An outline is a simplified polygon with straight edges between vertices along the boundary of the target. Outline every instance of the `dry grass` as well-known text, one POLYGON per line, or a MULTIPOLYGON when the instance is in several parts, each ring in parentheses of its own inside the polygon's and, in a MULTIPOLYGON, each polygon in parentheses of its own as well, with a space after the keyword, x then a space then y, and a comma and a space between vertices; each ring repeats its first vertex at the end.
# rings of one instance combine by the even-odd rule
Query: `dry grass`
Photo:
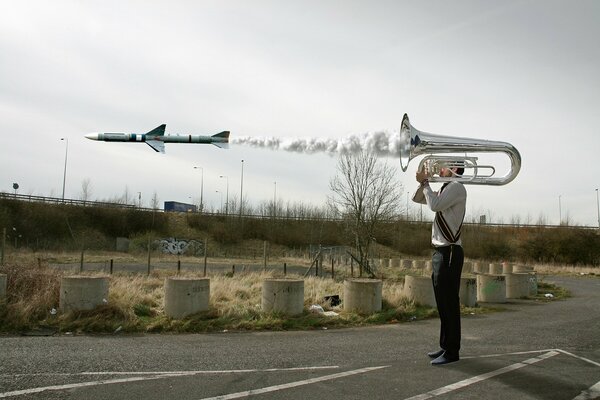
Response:
MULTIPOLYGON (((343 270, 336 274, 336 279, 315 277, 300 278, 304 280, 304 306, 307 311, 311 305, 320 305, 327 311, 335 311, 339 316, 329 317, 304 311, 303 315, 292 317, 263 312, 261 308, 262 283, 265 279, 281 276, 281 272, 237 272, 234 277, 229 274, 210 274, 210 311, 195 314, 182 320, 175 320, 164 316, 164 280, 168 277, 174 275, 174 271, 157 270, 149 276, 127 273, 111 275, 108 303, 90 311, 52 314, 51 309, 58 309, 61 271, 40 265, 36 257, 29 256, 16 263, 8 263, 0 268, 0 272, 8 275, 7 301, 0 305, 0 332, 21 332, 42 327, 50 327, 58 331, 91 332, 112 332, 119 329, 128 332, 198 332, 231 330, 292 329, 308 329, 392 323, 436 316, 436 311, 430 308, 417 306, 402 295, 403 276, 414 271, 383 271, 386 276, 382 288, 383 311, 370 316, 363 316, 344 311, 341 306, 333 307, 325 300, 326 296, 339 295, 343 301, 343 270)), ((547 288, 557 296, 565 297, 558 287, 547 288)), ((183 276, 199 276, 187 271, 183 276)), ((473 309, 464 311, 473 314, 473 309)))
MULTIPOLYGON (((262 281, 277 275, 272 272, 248 273, 238 273, 233 277, 227 274, 210 275, 210 310, 181 320, 168 319, 164 314, 164 281, 173 272, 157 271, 148 276, 133 274, 116 274, 110 277, 108 304, 99 306, 95 310, 52 314, 51 309, 58 309, 61 271, 45 267, 39 268, 37 262, 4 265, 0 271, 8 275, 8 301, 0 307, 0 332, 21 332, 42 327, 51 328, 58 331, 93 332, 112 332, 119 329, 128 332, 192 332, 230 330, 289 329, 311 329, 323 327, 350 326, 414 319, 421 309, 402 298, 399 283, 386 282, 383 288, 384 310, 374 316, 365 317, 343 311, 340 306, 332 307, 323 297, 337 294, 343 299, 343 281, 313 277, 304 278, 305 292, 305 309, 314 304, 320 305, 326 310, 334 310, 340 314, 336 317, 328 317, 306 311, 300 316, 291 317, 263 312, 261 308, 262 281)), ((192 272, 182 275, 193 277, 192 272)), ((421 312, 421 316, 428 316, 427 312, 421 312)))

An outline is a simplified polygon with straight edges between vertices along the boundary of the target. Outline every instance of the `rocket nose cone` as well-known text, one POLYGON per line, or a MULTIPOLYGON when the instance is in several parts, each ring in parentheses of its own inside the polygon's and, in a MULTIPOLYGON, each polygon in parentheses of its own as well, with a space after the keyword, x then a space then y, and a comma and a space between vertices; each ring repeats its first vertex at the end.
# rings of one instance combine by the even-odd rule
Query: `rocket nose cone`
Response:
POLYGON ((85 135, 86 138, 92 140, 98 140, 98 133, 92 133, 85 135))

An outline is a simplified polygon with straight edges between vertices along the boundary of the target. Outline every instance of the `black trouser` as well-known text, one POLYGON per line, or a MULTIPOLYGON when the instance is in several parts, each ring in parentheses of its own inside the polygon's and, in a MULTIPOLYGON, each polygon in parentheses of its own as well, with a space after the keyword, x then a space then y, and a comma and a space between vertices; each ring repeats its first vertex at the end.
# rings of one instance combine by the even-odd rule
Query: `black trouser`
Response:
POLYGON ((460 318, 460 302, 459 298, 460 278, 464 259, 464 255, 462 247, 458 245, 449 245, 451 246, 437 247, 434 252, 432 259, 432 279, 436 302, 439 315, 441 321, 440 338, 440 347, 446 351, 450 356, 458 356, 460 348, 461 331, 460 318))

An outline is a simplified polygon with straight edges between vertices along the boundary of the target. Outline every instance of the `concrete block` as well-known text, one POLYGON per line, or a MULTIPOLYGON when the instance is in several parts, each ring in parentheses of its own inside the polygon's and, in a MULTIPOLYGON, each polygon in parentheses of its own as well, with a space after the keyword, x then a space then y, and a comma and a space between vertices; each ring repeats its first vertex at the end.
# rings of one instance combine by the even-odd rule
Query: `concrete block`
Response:
POLYGON ((179 319, 198 312, 209 310, 210 288, 210 278, 204 278, 170 277, 165 279, 165 293, 164 304, 165 314, 169 317, 179 319))
POLYGON ((477 301, 479 302, 506 303, 506 280, 505 276, 499 275, 495 275, 477 274, 477 301))
POLYGON ((405 277, 404 290, 404 296, 419 304, 436 307, 435 297, 431 277, 406 275, 405 277))
POLYGON ((266 312, 277 312, 289 315, 295 315, 303 313, 304 301, 304 281, 300 279, 267 279, 263 281, 262 290, 262 310, 266 312))
POLYGON ((109 287, 109 277, 68 276, 61 279, 61 283, 59 299, 59 309, 63 312, 86 310, 91 310, 100 305, 108 303, 109 287))
POLYGON ((362 279, 347 279, 344 283, 344 294, 343 305, 345 311, 353 311, 362 314, 371 314, 380 311, 382 308, 382 281, 375 279, 362 279))

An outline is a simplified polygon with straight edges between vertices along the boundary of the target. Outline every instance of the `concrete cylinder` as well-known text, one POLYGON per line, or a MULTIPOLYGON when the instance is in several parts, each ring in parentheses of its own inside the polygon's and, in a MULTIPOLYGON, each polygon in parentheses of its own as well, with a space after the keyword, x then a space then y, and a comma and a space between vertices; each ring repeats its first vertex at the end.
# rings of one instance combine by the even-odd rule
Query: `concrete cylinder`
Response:
POLYGON ((500 263, 490 263, 489 266, 489 274, 492 275, 501 275, 503 272, 503 265, 500 263))
POLYGON ((432 262, 433 261, 429 260, 425 262, 425 268, 423 272, 423 275, 431 275, 432 273, 432 262))
POLYGON ((537 276, 535 272, 530 272, 529 274, 528 272, 529 280, 529 296, 536 296, 538 293, 538 283, 537 276))
POLYGON ((7 275, 5 274, 0 274, 0 303, 2 303, 6 301, 7 291, 7 275))
POLYGON ((59 298, 59 309, 64 312, 83 310, 91 310, 100 305, 106 304, 108 300, 109 288, 109 277, 68 276, 61 279, 60 293, 59 298))
POLYGON ((480 262, 475 262, 473 268, 473 272, 476 274, 488 274, 489 272, 489 265, 488 263, 480 262))
POLYGON ((461 304, 467 307, 475 307, 477 300, 477 281, 475 277, 472 276, 468 277, 461 277, 460 288, 459 295, 461 304))
POLYGON ((513 273, 513 265, 507 262, 503 262, 505 263, 502 263, 502 274, 506 275, 507 274, 513 273))
POLYGON ((414 260, 413 263, 413 268, 422 271, 425 269, 426 265, 426 261, 424 260, 414 260))
POLYGON ((477 302, 483 302, 502 303, 506 302, 506 276, 498 275, 478 274, 477 277, 477 302))
POLYGON ((506 298, 515 299, 529 296, 529 280, 530 276, 526 273, 511 273, 509 274, 505 274, 506 280, 506 298))
POLYGON ((516 273, 532 272, 534 271, 533 267, 520 264, 518 264, 513 266, 513 271, 511 272, 516 273))
POLYGON ((400 268, 401 264, 401 259, 399 258, 393 258, 391 259, 390 260, 390 266, 395 269, 396 269, 400 268))
POLYGON ((165 314, 170 318, 180 319, 192 314, 209 309, 210 287, 210 278, 204 278, 170 277, 165 279, 165 293, 164 304, 165 314))
POLYGON ((413 260, 409 259, 402 259, 401 262, 401 268, 404 269, 409 269, 413 268, 413 260))
POLYGON ((426 305, 433 307, 436 307, 435 297, 431 277, 415 276, 409 275, 405 276, 404 291, 403 290, 404 296, 419 304, 426 305))
POLYGON ((375 279, 347 279, 344 283, 344 296, 343 303, 345 311, 353 311, 362 314, 371 314, 380 311, 382 308, 382 281, 375 279))
POLYGON ((300 279, 284 279, 275 278, 263 280, 262 291, 262 310, 266 312, 276 312, 288 315, 295 315, 303 313, 304 301, 304 281, 300 279))
POLYGON ((462 274, 472 274, 473 272, 473 262, 471 261, 464 261, 462 270, 462 274))

